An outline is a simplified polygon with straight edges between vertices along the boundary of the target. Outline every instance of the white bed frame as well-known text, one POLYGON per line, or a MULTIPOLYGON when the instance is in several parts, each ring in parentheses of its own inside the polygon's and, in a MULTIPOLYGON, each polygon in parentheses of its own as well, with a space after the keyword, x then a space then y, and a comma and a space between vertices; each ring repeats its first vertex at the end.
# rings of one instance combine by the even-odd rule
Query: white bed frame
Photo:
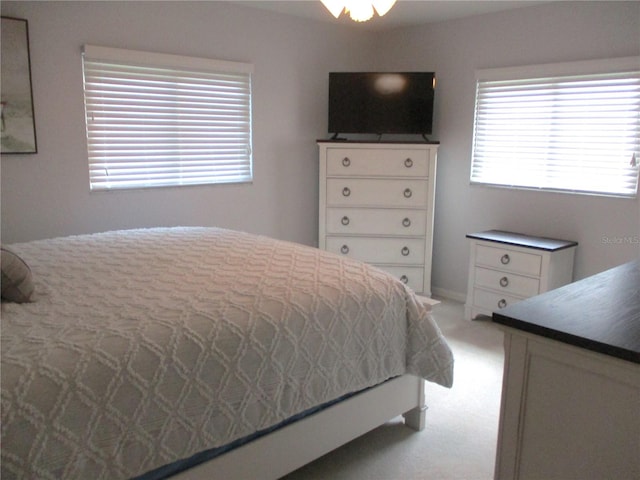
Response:
POLYGON ((275 480, 291 472, 392 419, 403 414, 407 426, 417 431, 424 430, 426 408, 424 391, 425 381, 417 376, 407 374, 386 382, 277 430, 213 459, 174 476, 175 480, 275 480))

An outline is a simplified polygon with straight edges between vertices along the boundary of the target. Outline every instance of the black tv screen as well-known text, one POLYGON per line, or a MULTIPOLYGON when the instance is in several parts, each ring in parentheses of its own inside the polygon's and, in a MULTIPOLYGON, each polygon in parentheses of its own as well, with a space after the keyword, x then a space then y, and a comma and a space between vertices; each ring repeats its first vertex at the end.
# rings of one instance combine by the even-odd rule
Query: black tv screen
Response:
POLYGON ((431 72, 329 72, 329 81, 328 131, 336 136, 340 134, 432 134, 435 77, 435 73, 431 72))

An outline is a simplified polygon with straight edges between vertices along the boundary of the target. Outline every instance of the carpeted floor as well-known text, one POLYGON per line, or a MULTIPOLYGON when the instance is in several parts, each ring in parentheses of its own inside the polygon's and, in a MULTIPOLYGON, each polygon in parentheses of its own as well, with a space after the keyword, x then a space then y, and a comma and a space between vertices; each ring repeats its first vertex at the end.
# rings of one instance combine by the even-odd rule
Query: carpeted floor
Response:
POLYGON ((503 360, 502 333, 488 321, 464 321, 463 316, 463 305, 448 299, 433 307, 434 315, 455 354, 455 376, 453 388, 449 390, 427 382, 426 397, 428 407, 425 431, 415 432, 402 425, 400 417, 370 432, 287 476, 282 480, 488 480, 493 478, 501 389, 503 360))

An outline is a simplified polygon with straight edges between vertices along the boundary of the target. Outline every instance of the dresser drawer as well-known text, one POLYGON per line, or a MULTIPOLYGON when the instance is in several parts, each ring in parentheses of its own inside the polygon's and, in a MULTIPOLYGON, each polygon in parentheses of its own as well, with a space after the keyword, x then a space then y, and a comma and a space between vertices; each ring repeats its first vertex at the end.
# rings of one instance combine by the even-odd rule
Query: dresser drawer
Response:
POLYGON ((475 285, 511 294, 527 297, 538 295, 540 282, 537 278, 528 277, 507 272, 477 267, 475 270, 475 285))
POLYGON ((422 292, 424 287, 424 268, 409 266, 377 266, 399 279, 413 290, 416 292, 422 292))
POLYGON ((393 207, 414 207, 423 208, 427 206, 427 182, 420 180, 394 180, 360 179, 327 179, 327 204, 331 206, 370 206, 393 207))
POLYGON ((431 259, 435 185, 438 145, 420 142, 395 143, 381 142, 367 142, 319 141, 319 204, 318 243, 320 248, 374 265, 405 281, 415 292, 431 296, 431 259))
POLYGON ((327 176, 334 176, 413 176, 419 176, 424 177, 428 176, 429 163, 428 152, 424 150, 402 149, 386 149, 382 148, 370 149, 366 148, 358 149, 329 148, 327 152, 327 176))
POLYGON ((478 288, 474 288, 473 295, 473 306, 489 312, 498 311, 506 307, 522 300, 523 298, 512 295, 498 293, 478 288))
POLYGON ((326 227, 326 232, 340 234, 399 235, 416 236, 425 235, 426 227, 426 212, 422 210, 398 209, 352 208, 334 208, 327 208, 326 227))
POLYGON ((491 268, 528 275, 539 276, 541 272, 542 256, 532 253, 528 253, 497 247, 492 247, 481 245, 476 245, 476 265, 480 265, 491 268))
POLYGON ((376 264, 423 264, 425 256, 425 239, 401 238, 357 237, 328 236, 326 242, 326 250, 339 254, 347 255, 355 259, 369 263, 376 264))

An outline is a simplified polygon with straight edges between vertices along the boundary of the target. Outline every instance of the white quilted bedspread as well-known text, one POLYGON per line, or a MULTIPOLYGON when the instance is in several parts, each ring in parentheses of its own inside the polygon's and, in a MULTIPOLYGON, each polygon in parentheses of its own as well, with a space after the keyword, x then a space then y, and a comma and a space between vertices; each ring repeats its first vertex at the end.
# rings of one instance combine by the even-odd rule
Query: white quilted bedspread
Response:
POLYGON ((409 371, 446 386, 452 383, 453 356, 428 311, 402 283, 372 267, 312 248, 233 231, 211 228, 176 228, 121 231, 12 245, 32 268, 36 290, 32 304, 2 303, 1 335, 2 479, 126 479, 198 452, 225 444, 322 403, 409 371))

